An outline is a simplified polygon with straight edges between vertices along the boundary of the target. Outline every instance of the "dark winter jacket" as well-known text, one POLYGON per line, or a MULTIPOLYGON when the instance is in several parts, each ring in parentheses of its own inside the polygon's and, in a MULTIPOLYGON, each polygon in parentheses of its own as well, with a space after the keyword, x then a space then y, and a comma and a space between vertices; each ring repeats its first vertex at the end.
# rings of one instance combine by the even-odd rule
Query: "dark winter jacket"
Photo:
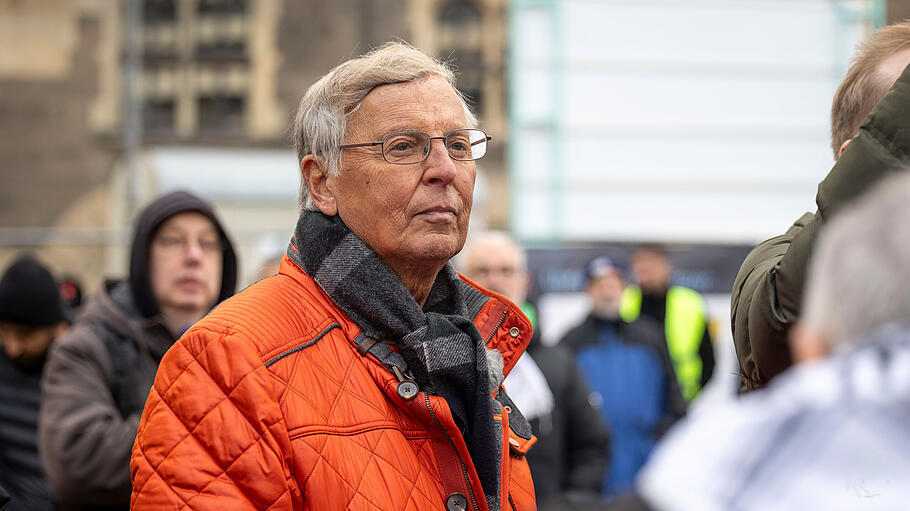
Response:
POLYGON ((563 338, 562 343, 575 351, 580 370, 585 374, 591 389, 601 399, 599 409, 611 433, 612 448, 607 476, 602 483, 602 491, 607 495, 621 494, 631 490, 634 476, 644 463, 661 435, 680 417, 685 413, 686 405, 681 393, 663 335, 656 323, 643 317, 631 323, 620 320, 607 320, 596 318, 592 314, 563 338))
POLYGON ((4 488, 0 485, 0 511, 7 511, 7 506, 10 500, 10 497, 4 488))
POLYGON ((61 507, 68 510, 95 509, 128 509, 131 491, 129 463, 141 413, 154 380, 160 360, 176 339, 163 322, 151 286, 149 274, 149 247, 160 225, 174 214, 190 211, 202 213, 216 225, 224 248, 219 302, 232 295, 235 287, 237 266, 234 249, 209 204, 186 192, 174 192, 159 198, 143 210, 136 221, 131 252, 129 280, 121 283, 110 282, 84 307, 71 330, 54 344, 50 351, 42 379, 42 399, 39 432, 40 449, 47 477, 61 507))
POLYGON ((74 327, 51 348, 42 384, 43 397, 40 426, 41 452, 48 480, 65 509, 128 509, 131 489, 129 466, 132 446, 137 432, 140 415, 162 357, 175 340, 160 320, 143 318, 135 309, 128 283, 110 283, 83 308, 74 327))
MULTIPOLYGON (((670 375, 674 374, 672 362, 662 333, 658 325, 648 318, 641 318, 633 322, 615 321, 608 322, 617 328, 618 335, 628 342, 644 346, 654 351, 660 358, 663 367, 670 375)), ((577 353, 583 348, 597 344, 601 325, 607 322, 590 315, 582 323, 571 330, 561 340, 560 345, 568 348, 577 353)), ((676 378, 670 378, 668 383, 665 420, 659 433, 663 433, 674 422, 686 413, 687 405, 681 394, 676 378)))
MULTIPOLYGON (((21 368, 8 358, 4 350, 0 349, 0 487, 6 490, 12 499, 6 511, 51 511, 57 509, 52 493, 45 477, 38 451, 38 422, 39 412, 41 367, 26 370, 21 368)), ((2 505, 2 497, 0 497, 0 509, 4 509, 2 505)))
POLYGON ((531 356, 543 374, 554 397, 554 407, 550 414, 530 420, 532 430, 538 441, 527 456, 533 478, 538 504, 541 508, 546 507, 546 502, 563 494, 577 495, 580 499, 585 494, 599 498, 601 484, 605 473, 609 452, 609 436, 598 410, 594 408, 589 400, 590 390, 574 359, 574 354, 564 347, 556 346, 550 347, 544 346, 538 341, 539 335, 536 331, 526 354, 531 356))
POLYGON ((825 221, 845 205, 887 174, 907 168, 910 157, 910 67, 904 72, 889 92, 865 119, 858 135, 854 137, 825 179, 819 185, 816 200, 818 212, 804 214, 786 233, 759 244, 746 258, 735 280, 731 301, 731 320, 735 345, 740 368, 740 389, 744 391, 763 387, 774 377, 792 364, 788 344, 788 331, 799 317, 807 267, 817 235, 825 221))
MULTIPOLYGON (((667 305, 668 295, 666 292, 658 294, 654 293, 642 292, 642 298, 640 314, 644 317, 650 318, 658 324, 669 338, 666 326, 667 305)), ((698 349, 698 356, 701 361, 701 373, 699 381, 699 390, 705 387, 713 374, 715 368, 716 362, 713 345, 709 328, 706 321, 702 333, 698 349)))

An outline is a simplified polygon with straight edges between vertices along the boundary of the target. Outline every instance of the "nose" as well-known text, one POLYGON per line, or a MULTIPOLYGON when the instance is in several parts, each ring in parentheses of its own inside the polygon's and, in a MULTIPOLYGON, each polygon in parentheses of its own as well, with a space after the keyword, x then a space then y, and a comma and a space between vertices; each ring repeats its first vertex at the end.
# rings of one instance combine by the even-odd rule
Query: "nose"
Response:
POLYGON ((12 359, 16 359, 22 354, 24 350, 24 346, 22 342, 4 337, 2 341, 3 348, 8 358, 12 359))
POLYGON ((424 167, 423 180, 426 185, 447 185, 453 181, 456 175, 457 171, 454 160, 449 155, 443 140, 431 140, 429 154, 424 162, 424 167))
POLYGON ((197 263, 202 260, 203 256, 203 249, 201 243, 198 241, 189 241, 186 249, 185 255, 187 262, 192 263, 197 263))

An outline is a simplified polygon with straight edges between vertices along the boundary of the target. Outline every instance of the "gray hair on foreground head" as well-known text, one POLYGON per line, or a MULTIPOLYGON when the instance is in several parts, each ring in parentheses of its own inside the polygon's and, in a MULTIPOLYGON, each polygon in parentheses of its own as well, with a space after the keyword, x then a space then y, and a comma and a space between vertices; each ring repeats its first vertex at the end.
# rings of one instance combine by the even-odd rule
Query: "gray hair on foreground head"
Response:
POLYGON ((889 323, 910 317, 910 202, 910 172, 905 170, 884 180, 848 207, 838 213, 820 234, 810 266, 805 297, 803 324, 820 333, 835 351, 859 343, 875 330, 889 323))
MULTIPOLYGON (((294 120, 293 131, 298 163, 308 154, 322 158, 330 175, 337 175, 341 162, 341 151, 338 147, 343 144, 348 119, 359 107, 366 96, 375 88, 383 85, 413 81, 431 74, 439 75, 449 83, 458 96, 464 107, 468 128, 477 127, 477 121, 461 94, 455 87, 455 77, 452 69, 447 63, 433 58, 406 43, 398 42, 389 42, 363 55, 343 62, 321 78, 309 88, 301 100, 294 120)), ((316 210, 305 181, 301 179, 298 202, 300 211, 316 210)))

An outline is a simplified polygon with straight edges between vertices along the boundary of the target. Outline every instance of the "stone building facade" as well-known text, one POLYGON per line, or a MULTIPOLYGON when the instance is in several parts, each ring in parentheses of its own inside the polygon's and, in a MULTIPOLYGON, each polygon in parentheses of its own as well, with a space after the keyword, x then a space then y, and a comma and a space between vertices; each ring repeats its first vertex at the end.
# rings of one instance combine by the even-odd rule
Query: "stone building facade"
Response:
MULTIPOLYGON (((506 0, 142 0, 142 54, 138 96, 143 118, 135 203, 139 207, 159 192, 161 178, 155 166, 160 153, 201 155, 247 151, 246 156, 284 154, 291 146, 287 128, 299 98, 316 78, 341 61, 391 39, 403 39, 430 53, 453 61, 460 73, 460 85, 475 102, 484 127, 497 140, 483 164, 490 207, 483 222, 497 227, 506 225, 504 142, 507 138, 505 103, 506 0)), ((124 115, 124 39, 132 30, 126 20, 126 0, 0 0, 0 67, 0 269, 19 251, 34 250, 58 272, 78 276, 90 291, 106 276, 122 276, 126 268, 126 247, 130 217, 122 130, 124 115)), ((226 199, 223 214, 232 229, 236 223, 244 275, 251 274, 258 255, 257 225, 284 222, 293 216, 294 203, 263 200, 236 207, 237 197, 226 199)))

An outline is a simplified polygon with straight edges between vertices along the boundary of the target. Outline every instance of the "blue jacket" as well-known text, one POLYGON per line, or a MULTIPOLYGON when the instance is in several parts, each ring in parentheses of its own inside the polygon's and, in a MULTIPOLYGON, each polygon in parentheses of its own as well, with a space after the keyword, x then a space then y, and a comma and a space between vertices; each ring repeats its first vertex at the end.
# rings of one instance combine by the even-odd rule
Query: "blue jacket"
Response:
POLYGON ((686 406, 679 389, 663 337, 657 325, 645 318, 629 323, 619 320, 611 321, 589 316, 583 323, 568 333, 561 342, 575 351, 579 367, 586 377, 592 392, 592 396, 612 434, 612 446, 609 468, 602 487, 604 495, 619 495, 632 491, 635 477, 648 458, 658 439, 676 419, 684 415, 686 406))

